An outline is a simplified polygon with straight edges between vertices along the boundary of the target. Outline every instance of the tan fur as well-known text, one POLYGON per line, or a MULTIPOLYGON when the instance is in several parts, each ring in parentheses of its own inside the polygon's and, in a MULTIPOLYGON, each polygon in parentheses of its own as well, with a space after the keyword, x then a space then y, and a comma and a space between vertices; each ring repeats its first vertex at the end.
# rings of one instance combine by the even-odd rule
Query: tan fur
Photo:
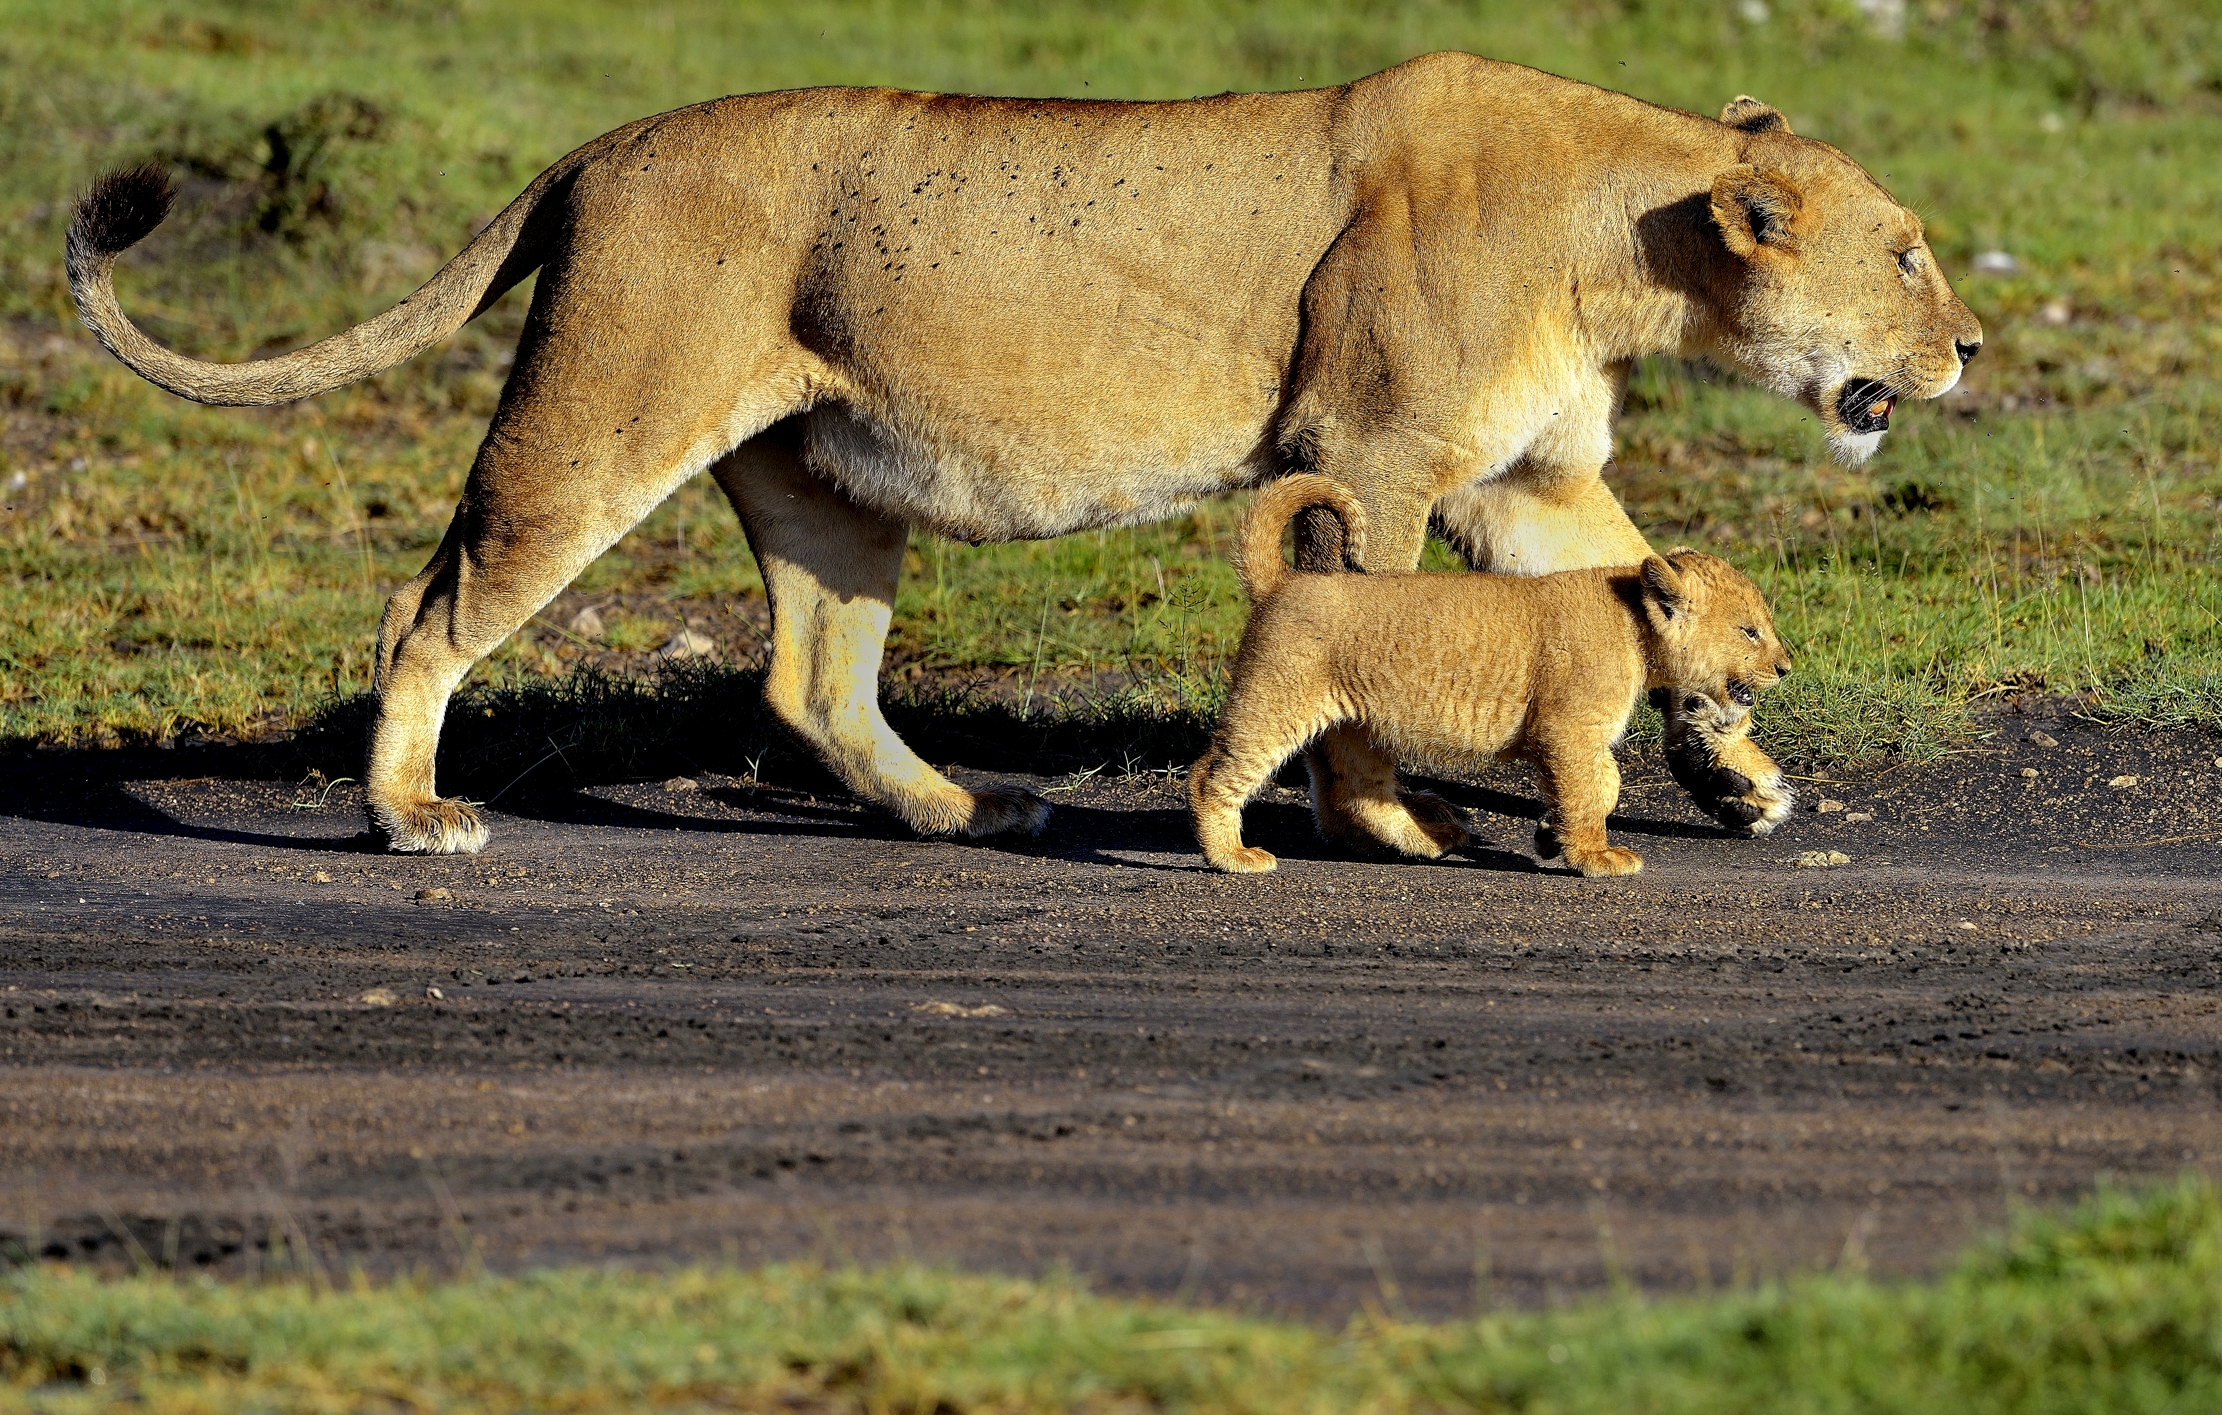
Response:
POLYGON ((1607 842, 1605 826, 1621 785, 1613 753, 1641 691, 1666 688, 1691 719, 1727 731, 1748 719, 1751 694, 1791 670, 1769 608, 1750 581, 1722 560, 1685 549, 1632 566, 1556 572, 1545 576, 1277 573, 1279 532, 1291 517, 1308 507, 1348 508, 1350 493, 1324 478, 1299 474, 1272 486, 1254 503, 1244 527, 1245 579, 1261 591, 1238 652, 1229 696, 1209 750, 1189 772, 1189 796, 1196 835, 1209 862, 1232 873, 1271 870, 1275 857, 1241 842, 1240 810, 1292 754, 1329 729, 1353 730, 1394 757, 1456 769, 1506 757, 1533 763, 1547 807, 1537 846, 1546 859, 1560 852, 1585 876, 1629 874, 1642 868, 1640 855, 1607 842))
MULTIPOLYGON (((168 389, 206 402, 263 403, 310 396, 421 351, 538 267, 532 310, 508 386, 441 547, 385 611, 367 797, 374 823, 396 850, 472 850, 486 837, 473 808, 435 795, 432 762, 447 697, 471 668, 686 478, 709 469, 734 502, 764 570, 774 617, 769 705, 857 791, 928 833, 1039 829, 1047 808, 1028 791, 961 789, 912 754, 879 715, 876 677, 905 537, 915 528, 978 543, 1147 521, 1292 469, 1331 473, 1366 509, 1369 569, 1412 569, 1431 514, 1480 567, 1528 573, 1639 560, 1649 549, 1599 480, 1629 361, 1655 350, 1716 354, 1830 417, 1847 378, 1875 378, 1912 397, 1948 388, 1978 327, 1929 262, 1901 274, 1892 253, 1920 239, 1919 223, 1843 155, 1738 108, 1725 124, 1507 64, 1443 53, 1338 88, 1161 103, 995 100, 873 90, 810 90, 724 99, 627 125, 559 161, 410 301, 360 327, 276 360, 217 366, 160 349, 122 315, 111 287, 116 253, 150 226, 96 186, 72 228, 68 270, 82 316, 118 358, 168 389)), ((1330 739, 1315 756, 1319 808, 1329 833, 1432 852, 1458 831, 1447 810, 1396 794, 1392 764, 1362 741, 1330 739)), ((1872 444, 1831 423, 1831 438, 1853 455, 1872 444)))

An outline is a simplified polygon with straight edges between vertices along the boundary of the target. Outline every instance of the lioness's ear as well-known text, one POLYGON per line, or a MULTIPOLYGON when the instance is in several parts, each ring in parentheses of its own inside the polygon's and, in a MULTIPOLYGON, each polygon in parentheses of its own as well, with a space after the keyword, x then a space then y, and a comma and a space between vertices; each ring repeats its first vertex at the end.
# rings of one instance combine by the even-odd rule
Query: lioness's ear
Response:
POLYGON ((1784 116, 1771 106, 1749 95, 1740 95, 1723 108, 1718 120, 1726 125, 1747 133, 1758 133, 1774 131, 1790 134, 1791 130, 1784 116))
POLYGON ((1792 227, 1802 208, 1802 199, 1797 189, 1782 172, 1741 164, 1720 173, 1711 191, 1711 211, 1729 249, 1740 257, 1748 257, 1763 246, 1783 251, 1796 247, 1792 227))
POLYGON ((1663 621, 1671 621, 1688 606, 1685 588, 1679 575, 1662 557, 1652 555, 1643 562, 1640 572, 1646 602, 1653 606, 1663 621))

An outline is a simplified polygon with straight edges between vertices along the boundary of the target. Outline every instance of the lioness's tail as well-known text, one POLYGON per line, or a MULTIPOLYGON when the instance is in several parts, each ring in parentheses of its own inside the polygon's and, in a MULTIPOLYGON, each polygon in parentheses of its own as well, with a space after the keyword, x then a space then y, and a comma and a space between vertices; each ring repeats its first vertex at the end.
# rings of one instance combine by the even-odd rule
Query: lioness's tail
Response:
POLYGON ((1278 589, 1290 571, 1281 556, 1282 531, 1294 516, 1316 507, 1330 511, 1342 526, 1342 558, 1345 566, 1355 570, 1362 565, 1366 532, 1365 511, 1355 495, 1339 483, 1318 474, 1302 473, 1282 477, 1259 492, 1243 522, 1237 568, 1246 593, 1254 604, 1261 601, 1278 589))
POLYGON ((113 271, 117 256, 152 232, 168 214, 174 195, 167 171, 153 164, 112 172, 98 179, 78 202, 66 242, 67 274, 80 317, 107 349, 141 376, 173 393, 209 405, 265 405, 298 400, 366 377, 411 357, 462 326, 545 261, 549 222, 534 219, 549 188, 575 171, 584 149, 544 173, 424 286, 385 313, 303 349, 279 357, 226 365, 190 358, 156 344, 123 314, 114 296, 113 271))

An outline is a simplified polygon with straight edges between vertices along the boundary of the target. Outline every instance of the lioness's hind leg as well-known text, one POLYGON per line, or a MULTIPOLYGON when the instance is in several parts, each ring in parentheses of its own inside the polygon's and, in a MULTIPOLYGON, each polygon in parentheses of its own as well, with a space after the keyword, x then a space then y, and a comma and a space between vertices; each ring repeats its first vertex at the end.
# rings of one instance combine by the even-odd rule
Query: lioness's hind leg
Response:
POLYGON ((685 428, 656 439, 643 425, 630 431, 639 456, 603 459, 585 471, 535 454, 530 416, 507 407, 482 447, 451 525, 426 567, 391 598, 381 620, 376 668, 378 704, 366 774, 366 804, 373 830, 394 852, 439 854, 476 852, 487 840, 487 829, 474 807, 435 793, 434 762, 447 701, 473 665, 503 642, 674 488, 689 470, 685 428))
POLYGON ((777 426, 722 459, 712 470, 740 515, 764 579, 772 610, 772 656, 765 688, 766 705, 858 796, 888 809, 922 834, 984 836, 1009 831, 1037 834, 1048 820, 1048 806, 1037 793, 1012 784, 967 791, 919 759, 885 722, 878 703, 878 676, 908 531, 905 524, 860 507, 802 466, 794 424, 777 426))
POLYGON ((1455 808, 1434 793, 1404 791, 1397 781, 1395 760, 1379 748, 1362 728, 1345 726, 1326 732, 1306 750, 1315 820, 1322 838, 1364 852, 1388 849, 1419 858, 1436 859, 1465 846, 1472 838, 1455 808))
MULTIPOLYGON (((1361 728, 1346 726, 1331 729, 1305 749, 1315 823, 1323 840, 1369 855, 1385 849, 1421 858, 1437 859, 1470 843, 1471 837, 1456 809, 1434 793, 1405 791, 1398 786, 1395 763, 1361 728)), ((1369 524, 1379 528, 1365 552, 1369 570, 1406 571, 1418 565, 1428 509, 1412 495, 1396 496, 1374 482, 1360 477, 1355 484, 1368 501, 1369 524)), ((1297 568, 1318 574, 1341 570, 1341 545, 1322 534, 1335 528, 1330 517, 1323 526, 1300 521, 1296 538, 1297 568)))
POLYGON ((381 620, 375 673, 377 705, 366 772, 366 806, 373 834, 395 852, 431 854, 474 853, 484 846, 488 833, 476 810, 461 802, 437 797, 434 768, 439 734, 449 696, 479 656, 456 642, 458 525, 452 525, 429 564, 389 600, 381 620))

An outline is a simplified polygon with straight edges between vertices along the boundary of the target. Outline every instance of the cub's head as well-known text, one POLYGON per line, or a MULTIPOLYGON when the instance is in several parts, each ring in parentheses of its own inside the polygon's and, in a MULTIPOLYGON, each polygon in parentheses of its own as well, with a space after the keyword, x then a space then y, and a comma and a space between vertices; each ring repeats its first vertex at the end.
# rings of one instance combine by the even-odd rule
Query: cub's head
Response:
POLYGON ((1791 671, 1790 659, 1779 638, 1768 604, 1753 583, 1726 561, 1684 547, 1646 560, 1639 569, 1643 605, 1654 643, 1653 656, 1658 685, 1684 696, 1684 714, 1712 718, 1721 729, 1735 725, 1751 707, 1757 690, 1771 685, 1791 671))
POLYGON ((1714 296, 1722 324, 1716 347, 1751 377, 1815 410, 1839 459, 1856 464, 1874 451, 1900 398, 1934 398, 1952 387, 1983 341, 1980 322, 1954 293, 1925 241, 1922 223, 1855 163, 1832 146, 1793 135, 1780 113, 1755 99, 1738 97, 1719 119, 1739 134, 1740 162, 1717 175, 1708 208, 1726 257, 1717 260, 1714 296))

